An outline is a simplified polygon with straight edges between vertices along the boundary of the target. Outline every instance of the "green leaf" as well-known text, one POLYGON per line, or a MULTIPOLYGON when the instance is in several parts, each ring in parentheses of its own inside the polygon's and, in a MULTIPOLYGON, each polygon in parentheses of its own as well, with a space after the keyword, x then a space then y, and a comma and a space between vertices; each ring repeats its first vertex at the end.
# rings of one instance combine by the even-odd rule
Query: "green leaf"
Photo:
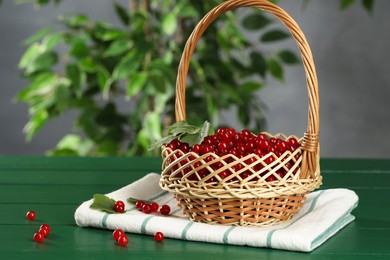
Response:
POLYGON ((300 61, 295 53, 289 50, 282 50, 277 54, 278 56, 284 63, 289 64, 296 64, 300 62, 300 61))
POLYGON ((110 140, 105 140, 98 145, 95 152, 97 156, 101 156, 116 155, 118 154, 118 145, 117 143, 110 140))
POLYGON ((68 105, 70 98, 70 89, 69 91, 70 82, 68 79, 64 78, 59 78, 56 83, 55 96, 55 105, 59 111, 63 112, 64 111, 65 111, 68 105))
POLYGON ((163 17, 162 24, 162 29, 164 33, 164 34, 169 35, 173 34, 176 30, 177 26, 176 16, 174 13, 170 13, 163 17))
POLYGON ((264 78, 267 70, 267 64, 266 60, 262 54, 258 52, 253 52, 250 54, 251 66, 251 67, 253 71, 259 73, 264 78))
POLYGON ((67 134, 69 135, 64 136, 57 145, 56 149, 62 149, 60 150, 67 149, 77 151, 81 143, 81 139, 80 136, 72 134, 67 134))
POLYGON ((38 43, 34 43, 28 48, 21 58, 19 63, 18 66, 19 68, 26 69, 32 62, 40 53, 40 46, 38 43))
POLYGON ((262 14, 260 13, 255 13, 247 15, 244 19, 243 18, 242 24, 246 30, 256 31, 261 29, 268 25, 268 24, 272 22, 262 14))
POLYGON ((150 75, 150 78, 154 89, 161 93, 165 93, 166 91, 166 81, 164 76, 161 71, 155 70, 154 69, 150 75))
POLYGON ((362 0, 362 3, 364 7, 368 12, 372 12, 374 6, 374 2, 376 1, 373 0, 362 0))
POLYGON ((91 209, 99 210, 104 212, 111 213, 117 213, 114 209, 114 208, 116 201, 102 194, 94 194, 93 198, 93 202, 90 206, 91 209))
POLYGON ((153 140, 157 140, 161 138, 161 133, 162 133, 160 120, 160 114, 156 112, 149 112, 145 114, 143 121, 143 128, 149 139, 153 140))
POLYGON ((127 11, 127 10, 117 3, 114 4, 115 10, 118 16, 124 25, 129 25, 130 21, 130 17, 127 11))
POLYGON ((275 29, 277 30, 272 30, 267 32, 261 36, 260 40, 263 42, 269 42, 278 41, 286 39, 290 37, 290 34, 284 31, 275 29))
POLYGON ((65 22, 66 25, 71 28, 75 28, 83 26, 85 26, 90 22, 89 18, 85 15, 81 14, 83 15, 67 16, 67 15, 59 17, 59 20, 65 22))
POLYGON ((347 8, 356 2, 356 0, 341 0, 340 3, 340 8, 343 10, 347 9, 347 8))
POLYGON ((96 72, 97 68, 97 65, 93 59, 89 57, 86 57, 86 58, 79 60, 80 69, 83 71, 91 73, 96 72))
POLYGON ((22 43, 25 45, 30 45, 37 41, 41 39, 45 36, 49 34, 52 30, 49 28, 43 28, 36 33, 24 40, 23 41, 22 43))
POLYGON ((58 54, 52 51, 48 51, 40 54, 36 57, 26 69, 27 74, 28 73, 32 73, 41 70, 47 70, 51 68, 57 61, 58 59, 58 54))
POLYGON ((140 65, 140 63, 137 56, 135 52, 130 52, 130 53, 121 59, 119 63, 115 68, 112 75, 113 80, 119 80, 127 77, 137 70, 140 65))
POLYGON ((37 96, 46 95, 53 91, 54 87, 54 84, 57 78, 58 77, 54 74, 50 72, 44 72, 42 73, 36 74, 36 77, 34 77, 33 81, 30 86, 27 87, 20 91, 16 97, 18 101, 25 101, 27 102, 37 96))
POLYGON ((111 57, 120 55, 129 50, 131 47, 130 41, 125 39, 119 39, 121 40, 116 40, 112 42, 105 52, 104 51, 103 56, 107 57, 111 57))
POLYGON ((146 83, 148 79, 148 74, 145 72, 141 72, 135 74, 130 78, 127 90, 127 94, 129 97, 133 97, 133 96, 138 94, 146 84, 146 83))
POLYGON ((40 110, 33 116, 25 126, 23 130, 26 135, 26 139, 27 141, 31 141, 32 139, 38 131, 42 128, 49 118, 49 115, 47 111, 45 110, 40 110))
POLYGON ((135 204, 139 201, 144 201, 144 202, 149 204, 153 202, 154 201, 145 200, 141 198, 139 199, 131 197, 129 197, 128 199, 127 197, 127 202, 134 204, 135 204))
POLYGON ((85 43, 83 39, 78 38, 71 44, 71 48, 69 52, 69 54, 79 59, 85 58, 89 53, 90 49, 89 48, 85 43))
POLYGON ((251 93, 260 89, 263 86, 260 83, 256 82, 247 82, 243 84, 240 87, 240 91, 242 91, 246 93, 251 93))
POLYGON ((274 59, 269 59, 268 62, 268 67, 271 74, 276 78, 280 80, 282 80, 284 79, 284 75, 283 70, 280 64, 274 59))
POLYGON ((179 16, 185 18, 189 18, 196 17, 198 14, 197 10, 191 5, 184 5, 179 12, 179 16))
POLYGON ((76 95, 79 97, 81 97, 82 93, 82 86, 85 84, 86 78, 85 74, 84 74, 76 64, 67 64, 66 69, 66 76, 70 79, 71 83, 75 89, 76 95))
POLYGON ((53 49, 63 40, 63 36, 62 33, 58 32, 56 33, 54 33, 50 34, 43 38, 42 45, 45 51, 49 51, 53 49))

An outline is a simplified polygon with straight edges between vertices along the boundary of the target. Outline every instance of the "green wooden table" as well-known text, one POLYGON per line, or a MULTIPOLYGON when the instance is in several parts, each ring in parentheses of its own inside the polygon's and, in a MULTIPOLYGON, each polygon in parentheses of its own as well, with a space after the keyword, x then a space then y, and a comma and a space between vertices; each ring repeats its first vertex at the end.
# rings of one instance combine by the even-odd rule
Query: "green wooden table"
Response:
POLYGON ((91 198, 94 193, 107 193, 128 184, 150 172, 159 172, 161 165, 160 159, 154 158, 56 158, 34 157, 0 157, 0 259, 38 258, 67 259, 105 258, 124 257, 132 259, 304 259, 390 259, 390 211, 389 207, 390 189, 390 160, 359 160, 323 159, 321 165, 324 182, 323 188, 343 187, 355 190, 360 198, 359 206, 353 213, 356 217, 355 221, 342 230, 319 248, 310 253, 300 253, 268 249, 214 244, 167 239, 162 243, 156 243, 151 236, 133 234, 129 234, 130 244, 124 248, 115 244, 111 237, 111 231, 89 228, 81 228, 76 225, 73 217, 75 210, 80 203, 91 198), (42 223, 49 223, 52 228, 50 235, 42 244, 35 243, 32 237, 42 223), (30 209, 37 212, 36 221, 28 221, 25 216, 30 209))

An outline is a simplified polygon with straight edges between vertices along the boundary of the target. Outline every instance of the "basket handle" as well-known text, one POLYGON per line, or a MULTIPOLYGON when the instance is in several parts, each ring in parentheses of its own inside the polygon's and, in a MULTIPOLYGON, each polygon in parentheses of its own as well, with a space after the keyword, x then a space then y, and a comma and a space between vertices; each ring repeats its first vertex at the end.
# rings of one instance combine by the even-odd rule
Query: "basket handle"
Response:
POLYGON ((176 84, 176 95, 175 110, 177 122, 186 120, 185 91, 186 87, 186 81, 190 60, 194 51, 198 41, 204 32, 211 23, 222 14, 228 11, 243 7, 255 7, 259 9, 267 11, 275 16, 287 27, 294 38, 299 48, 303 62, 306 76, 308 95, 308 121, 307 130, 304 135, 301 145, 302 152, 301 178, 314 178, 317 173, 317 160, 319 160, 319 106, 318 83, 315 67, 310 47, 302 31, 296 22, 280 7, 265 0, 228 0, 220 4, 207 13, 199 22, 189 37, 184 48, 178 69, 176 84))

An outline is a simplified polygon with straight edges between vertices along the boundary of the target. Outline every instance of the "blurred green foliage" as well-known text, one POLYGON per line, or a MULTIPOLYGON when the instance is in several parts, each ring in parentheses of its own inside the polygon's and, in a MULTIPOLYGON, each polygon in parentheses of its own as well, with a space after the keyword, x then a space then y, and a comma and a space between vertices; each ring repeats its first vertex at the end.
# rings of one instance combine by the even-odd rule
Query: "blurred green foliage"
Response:
MULTIPOLYGON (((107 21, 90 19, 87 14, 63 15, 57 19, 64 29, 57 31, 45 27, 24 42, 27 48, 18 65, 29 84, 18 93, 17 100, 28 104, 30 118, 25 127, 26 138, 30 141, 49 120, 71 111, 77 111, 73 129, 47 154, 54 155, 97 156, 116 155, 153 155, 147 148, 154 141, 162 137, 167 125, 174 123, 174 90, 177 67, 185 41, 203 15, 222 1, 160 0, 130 0, 126 6, 114 0, 112 5, 122 26, 115 26, 107 21)), ((275 19, 257 10, 248 10, 243 17, 230 12, 211 25, 203 36, 191 61, 187 86, 187 117, 191 123, 200 125, 207 119, 217 128, 224 122, 219 121, 221 110, 234 109, 237 113, 237 119, 245 127, 259 131, 265 128, 262 104, 256 95, 269 77, 284 81, 283 66, 300 63, 295 51, 283 48, 273 53, 266 52, 258 46, 290 39, 290 34, 273 26, 275 19), (259 42, 251 42, 244 37, 242 28, 250 32, 260 34, 259 42)), ((51 3, 59 4, 61 0, 20 0, 41 6, 51 3)), ((340 0, 340 8, 346 8, 357 1, 340 0)), ((371 10, 373 1, 362 1, 367 10, 371 10)))

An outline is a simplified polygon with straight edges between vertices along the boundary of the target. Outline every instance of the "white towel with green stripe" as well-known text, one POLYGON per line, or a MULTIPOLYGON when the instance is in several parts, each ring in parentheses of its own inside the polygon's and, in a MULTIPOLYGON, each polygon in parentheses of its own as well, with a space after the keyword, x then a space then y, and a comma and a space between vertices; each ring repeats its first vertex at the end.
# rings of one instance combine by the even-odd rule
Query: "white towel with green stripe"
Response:
POLYGON ((111 198, 124 201, 126 208, 126 213, 120 214, 110 214, 91 209, 92 199, 80 204, 75 213, 75 219, 78 226, 85 227, 92 227, 113 230, 120 228, 126 232, 152 235, 159 231, 164 233, 165 237, 177 239, 214 243, 258 247, 264 247, 294 251, 309 252, 318 247, 344 227, 356 218, 350 213, 358 205, 358 198, 354 191, 346 189, 332 189, 316 191, 308 195, 306 200, 299 213, 290 220, 281 224, 268 227, 243 227, 205 224, 191 221, 181 213, 172 194, 162 190, 159 186, 160 175, 151 173, 133 183, 106 195, 111 198), (129 197, 158 202, 159 205, 168 204, 172 210, 170 216, 164 216, 160 214, 146 214, 136 209, 134 204, 126 202, 129 197))

